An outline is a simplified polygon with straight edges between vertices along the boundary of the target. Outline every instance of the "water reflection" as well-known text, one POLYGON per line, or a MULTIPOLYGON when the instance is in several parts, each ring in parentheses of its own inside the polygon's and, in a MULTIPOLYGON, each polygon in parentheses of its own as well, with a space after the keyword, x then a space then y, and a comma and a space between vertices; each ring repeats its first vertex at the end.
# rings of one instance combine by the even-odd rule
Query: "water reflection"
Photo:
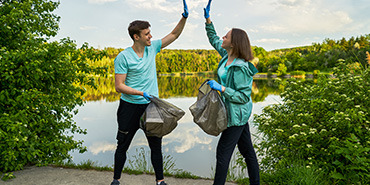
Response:
MULTIPOLYGON (((196 97, 198 92, 197 89, 206 79, 215 79, 215 76, 207 76, 203 75, 201 76, 166 76, 158 77, 159 93, 159 98, 182 97, 196 97)), ((113 102, 119 100, 120 96, 115 90, 114 83, 114 77, 112 76, 107 78, 103 78, 103 77, 96 79, 98 86, 96 89, 86 87, 87 91, 84 95, 85 100, 90 101, 97 101, 104 100, 109 102, 113 102)), ((285 80, 277 79, 270 79, 254 79, 252 90, 252 97, 254 102, 259 102, 264 100, 269 94, 279 95, 284 88, 285 80)))
MULTIPOLYGON (((207 77, 159 77, 159 89, 161 93, 160 97, 184 110, 185 114, 183 118, 179 120, 178 125, 174 131, 163 138, 163 154, 172 156, 176 163, 175 168, 184 170, 203 177, 210 177, 214 174, 211 169, 215 166, 215 152, 217 143, 219 137, 210 136, 203 132, 194 122, 191 114, 188 108, 195 102, 197 93, 196 89, 207 77), (176 90, 176 87, 181 87, 182 91, 176 90), (187 91, 184 89, 192 89, 187 91)), ((86 97, 89 101, 84 106, 79 108, 79 113, 74 118, 78 125, 82 128, 87 130, 88 135, 75 135, 76 139, 80 140, 84 140, 84 144, 89 150, 83 154, 76 152, 72 153, 74 163, 79 163, 86 160, 97 161, 100 166, 112 166, 116 142, 115 136, 117 131, 116 112, 119 102, 119 94, 114 92, 109 88, 115 88, 106 82, 111 80, 102 81, 106 86, 100 86, 96 91, 89 91, 86 97)), ((260 114, 263 107, 270 104, 279 102, 280 98, 278 95, 281 89, 280 85, 275 85, 274 80, 257 80, 253 86, 253 91, 252 98, 255 102, 252 114, 260 114)), ((135 136, 128 151, 128 158, 136 153, 136 149, 143 147, 146 151, 150 151, 143 131, 139 130, 135 136)), ((254 133, 253 123, 250 123, 251 127, 251 132, 254 133)))

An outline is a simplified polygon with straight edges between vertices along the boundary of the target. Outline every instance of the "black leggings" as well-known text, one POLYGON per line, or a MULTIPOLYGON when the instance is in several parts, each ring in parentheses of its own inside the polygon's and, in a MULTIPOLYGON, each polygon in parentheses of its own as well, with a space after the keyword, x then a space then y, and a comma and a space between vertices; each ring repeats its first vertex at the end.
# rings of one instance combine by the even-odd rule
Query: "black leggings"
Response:
POLYGON ((249 180, 251 185, 256 185, 260 183, 259 171, 259 167, 255 151, 254 150, 252 142, 248 123, 243 126, 237 126, 229 127, 224 131, 223 131, 217 146, 217 152, 216 157, 217 161, 216 166, 216 170, 214 182, 214 185, 224 185, 226 180, 229 163, 234 150, 237 144, 240 152, 245 159, 249 176, 249 180))
MULTIPOLYGON (((140 122, 140 118, 143 113, 148 105, 149 104, 134 104, 126 102, 121 99, 117 113, 118 129, 117 138, 117 148, 115 153, 114 162, 114 179, 120 179, 121 175, 126 159, 126 153, 133 138, 139 128, 140 122)), ((156 176, 156 180, 160 180, 164 179, 163 171, 163 167, 162 146, 162 138, 156 137, 147 136, 148 143, 151 150, 151 159, 152 163, 156 176)))

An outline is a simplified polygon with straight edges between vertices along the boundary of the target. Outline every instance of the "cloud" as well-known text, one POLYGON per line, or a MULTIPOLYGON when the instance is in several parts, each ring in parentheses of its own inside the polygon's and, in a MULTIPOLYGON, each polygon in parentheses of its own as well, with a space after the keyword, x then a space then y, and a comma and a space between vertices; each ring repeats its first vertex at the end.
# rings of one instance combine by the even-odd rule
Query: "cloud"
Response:
POLYGON ((279 39, 275 38, 271 38, 273 39, 260 39, 255 41, 258 43, 285 43, 288 41, 286 40, 279 39))
POLYGON ((195 146, 200 144, 203 145, 210 145, 213 140, 208 136, 199 132, 203 132, 199 127, 192 127, 190 128, 184 129, 183 132, 174 132, 165 137, 163 141, 163 146, 165 146, 170 143, 175 143, 173 142, 180 143, 180 145, 178 146, 171 146, 171 149, 175 151, 177 153, 183 153, 191 149, 195 146))
POLYGON ((88 149, 92 154, 96 155, 102 152, 103 153, 107 151, 115 151, 116 147, 116 144, 112 144, 105 142, 96 142, 98 143, 93 143, 92 145, 88 147, 88 149))
POLYGON ((174 12, 178 10, 177 6, 178 2, 175 3, 166 1, 167 0, 150 0, 152 1, 144 0, 127 0, 127 3, 136 8, 141 9, 161 11, 168 12, 174 12))
POLYGON ((278 0, 276 3, 281 6, 290 7, 288 8, 293 8, 298 7, 305 6, 311 3, 311 0, 278 0))
MULTIPOLYGON (((182 12, 183 10, 183 5, 182 1, 178 1, 160 0, 152 0, 150 1, 146 0, 127 0, 127 3, 136 8, 149 10, 153 10, 165 12, 169 13, 176 12, 182 12)), ((191 14, 192 13, 195 14, 196 18, 201 17, 196 13, 194 13, 194 10, 200 7, 205 7, 208 1, 209 0, 187 0, 186 2, 189 10, 191 14)))
POLYGON ((307 33, 330 33, 342 31, 342 30, 347 28, 349 24, 353 22, 349 14, 339 7, 328 7, 319 1, 317 0, 280 0, 270 4, 274 5, 271 17, 273 18, 269 22, 259 25, 259 30, 267 32, 294 33, 304 34, 307 33))
POLYGON ((88 3, 93 4, 102 4, 110 2, 114 2, 118 0, 88 0, 88 3))
POLYGON ((95 30, 99 28, 95 26, 82 26, 81 25, 80 30, 85 30, 83 31, 88 30, 95 30))

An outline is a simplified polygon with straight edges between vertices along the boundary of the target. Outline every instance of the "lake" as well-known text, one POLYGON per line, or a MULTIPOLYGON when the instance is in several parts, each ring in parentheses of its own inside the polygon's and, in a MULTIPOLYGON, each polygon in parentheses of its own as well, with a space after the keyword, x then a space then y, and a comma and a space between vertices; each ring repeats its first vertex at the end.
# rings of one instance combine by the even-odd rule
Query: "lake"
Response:
MULTIPOLYGON (((193 121, 189 108, 196 100, 197 89, 205 79, 214 78, 210 76, 160 77, 158 79, 159 89, 161 98, 177 106, 185 111, 184 117, 178 121, 178 125, 175 130, 163 138, 163 155, 168 155, 172 157, 175 162, 175 169, 180 169, 190 172, 195 175, 205 177, 212 177, 216 161, 216 148, 219 137, 208 135, 201 130, 193 121)), ((113 77, 109 79, 100 79, 98 89, 89 89, 85 96, 86 102, 84 106, 78 107, 79 113, 73 117, 79 127, 87 130, 87 135, 75 135, 75 139, 84 141, 84 144, 87 148, 87 152, 81 154, 77 152, 70 152, 73 157, 73 162, 77 164, 81 162, 89 160, 94 162, 99 166, 113 166, 116 143, 117 124, 116 119, 116 113, 119 103, 119 94, 115 92, 113 77)), ((281 99, 279 95, 283 87, 278 83, 282 80, 266 79, 254 79, 252 98, 254 102, 252 114, 260 114, 265 106, 280 102, 281 99)), ((128 158, 132 158, 132 156, 137 154, 137 150, 144 147, 145 151, 150 151, 145 136, 142 130, 138 130, 132 142, 128 151, 128 158)), ((251 132, 255 134, 255 125, 252 121, 253 115, 250 119, 251 132)))

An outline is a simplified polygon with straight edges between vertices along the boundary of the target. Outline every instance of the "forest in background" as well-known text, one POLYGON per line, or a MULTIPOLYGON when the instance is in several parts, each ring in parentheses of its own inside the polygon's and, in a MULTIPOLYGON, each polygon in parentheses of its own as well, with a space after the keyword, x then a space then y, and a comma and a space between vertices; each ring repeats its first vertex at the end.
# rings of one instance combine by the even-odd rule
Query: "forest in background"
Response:
MULTIPOLYGON (((253 46, 253 51, 255 58, 252 63, 256 64, 260 73, 277 73, 283 75, 287 73, 300 71, 309 72, 319 71, 324 72, 331 72, 333 67, 337 64, 337 60, 345 58, 347 63, 355 70, 361 66, 364 61, 358 60, 361 58, 366 58, 366 51, 370 51, 370 34, 366 34, 358 37, 352 37, 348 39, 343 38, 339 40, 326 39, 321 43, 314 43, 310 46, 306 46, 268 51, 261 47, 253 46)), ((222 57, 215 50, 197 49, 190 50, 172 49, 164 49, 156 56, 157 68, 157 73, 164 73, 195 72, 215 71, 219 62, 222 57)), ((107 52, 107 56, 99 61, 92 62, 89 64, 99 67, 107 67, 107 74, 114 74, 114 58, 124 49, 108 47, 103 50, 107 52)))

